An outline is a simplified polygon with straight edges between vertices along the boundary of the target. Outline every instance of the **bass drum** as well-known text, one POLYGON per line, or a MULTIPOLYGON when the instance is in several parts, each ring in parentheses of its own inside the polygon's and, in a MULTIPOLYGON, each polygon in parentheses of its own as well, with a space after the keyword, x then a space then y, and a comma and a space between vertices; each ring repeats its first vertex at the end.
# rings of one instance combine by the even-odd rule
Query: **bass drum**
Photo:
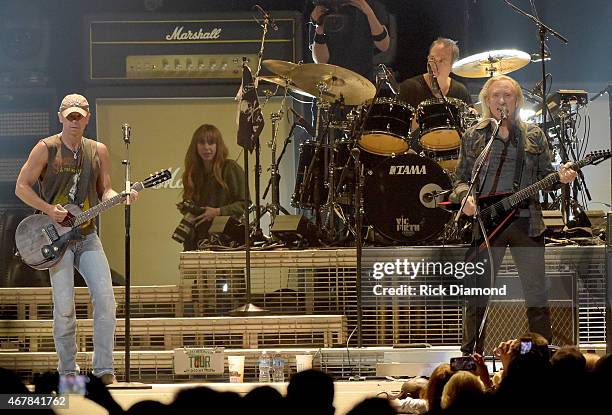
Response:
POLYGON ((378 232, 387 239, 397 242, 411 244, 427 241, 441 233, 452 215, 449 211, 438 207, 437 203, 446 200, 452 186, 450 179, 442 168, 430 159, 413 154, 404 154, 399 156, 385 159, 374 168, 366 170, 364 195, 364 204, 366 220, 378 232))

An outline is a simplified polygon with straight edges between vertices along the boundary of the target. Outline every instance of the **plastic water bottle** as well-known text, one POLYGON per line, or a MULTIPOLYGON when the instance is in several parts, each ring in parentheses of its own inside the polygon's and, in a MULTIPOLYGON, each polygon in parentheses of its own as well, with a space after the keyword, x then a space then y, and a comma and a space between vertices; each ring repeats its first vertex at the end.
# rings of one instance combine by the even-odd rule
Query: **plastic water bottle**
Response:
POLYGON ((267 383, 271 381, 270 370, 271 362, 269 357, 265 350, 263 351, 259 359, 259 382, 267 383))
POLYGON ((279 354, 275 354, 273 358, 272 363, 272 381, 275 382, 284 382, 284 360, 279 354))

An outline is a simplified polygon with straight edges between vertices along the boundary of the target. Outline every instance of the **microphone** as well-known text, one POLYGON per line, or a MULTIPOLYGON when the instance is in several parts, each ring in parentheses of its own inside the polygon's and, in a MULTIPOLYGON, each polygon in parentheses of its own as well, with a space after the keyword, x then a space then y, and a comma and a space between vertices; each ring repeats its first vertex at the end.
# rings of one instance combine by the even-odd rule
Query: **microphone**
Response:
POLYGON ((350 154, 355 160, 359 160, 360 154, 360 149, 357 147, 355 147, 350 150, 350 154))
POLYGON ((126 143, 130 143, 131 135, 131 128, 129 124, 127 123, 122 124, 123 141, 126 143))
POLYGON ((446 98, 442 92, 438 82, 437 77, 434 72, 430 62, 428 61, 427 65, 428 69, 428 73, 429 73, 431 77, 432 91, 434 95, 439 94, 445 102, 446 98))
POLYGON ((315 137, 316 133, 311 125, 310 126, 306 120, 305 120, 303 116, 298 113, 292 108, 290 106, 289 110, 293 113, 295 120, 294 118, 294 123, 304 129, 311 137, 315 137))
POLYGON ((253 7, 258 9, 261 13, 263 17, 264 21, 269 21, 270 25, 274 31, 278 31, 278 27, 275 21, 270 15, 269 13, 265 11, 262 7, 257 4, 253 7))
POLYGON ((540 80, 529 92, 534 95, 541 96, 542 94, 542 92, 543 80, 540 80))
POLYGON ((398 95, 400 91, 400 87, 391 70, 384 64, 379 65, 383 72, 385 81, 391 90, 393 94, 398 95))
POLYGON ((501 117, 501 120, 507 120, 509 115, 509 112, 507 107, 506 106, 502 106, 497 108, 500 113, 501 117))

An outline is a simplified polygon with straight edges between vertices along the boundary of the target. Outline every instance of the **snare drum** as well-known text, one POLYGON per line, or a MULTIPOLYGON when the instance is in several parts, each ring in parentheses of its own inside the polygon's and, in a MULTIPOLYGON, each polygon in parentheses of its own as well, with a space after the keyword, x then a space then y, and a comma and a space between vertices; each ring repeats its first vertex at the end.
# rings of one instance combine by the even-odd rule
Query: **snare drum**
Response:
POLYGON ((444 151, 458 149, 460 145, 461 134, 464 130, 464 118, 467 111, 467 106, 463 101, 453 98, 446 98, 446 102, 437 98, 424 101, 417 107, 416 116, 419 127, 419 143, 425 150, 444 151))
POLYGON ((358 141, 359 147, 368 152, 379 155, 389 155, 398 154, 406 151, 409 147, 409 141, 411 133, 411 124, 414 113, 414 109, 408 104, 394 98, 376 98, 372 104, 372 100, 366 101, 359 109, 359 115, 356 121, 364 125, 363 131, 358 141), (366 120, 364 119, 371 104, 373 105, 366 120))

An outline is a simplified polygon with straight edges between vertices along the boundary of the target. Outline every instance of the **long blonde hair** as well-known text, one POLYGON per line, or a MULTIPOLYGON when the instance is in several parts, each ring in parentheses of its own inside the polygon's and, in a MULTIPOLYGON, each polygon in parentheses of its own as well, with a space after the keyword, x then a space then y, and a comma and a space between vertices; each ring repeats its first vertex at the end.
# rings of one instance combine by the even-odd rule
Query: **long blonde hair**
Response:
POLYGON ((492 117, 492 113, 487 101, 493 83, 504 80, 508 81, 512 84, 516 97, 516 107, 514 113, 515 122, 520 120, 520 110, 524 107, 525 101, 521 88, 517 81, 506 75, 497 75, 488 79, 479 93, 479 98, 482 108, 482 118, 488 118, 492 117))
POLYGON ((206 177, 211 173, 220 186, 227 191, 228 187, 223 178, 223 168, 229 152, 224 142, 220 130, 214 126, 209 124, 203 124, 194 131, 192 138, 185 157, 185 169, 182 177, 183 183, 183 199, 195 201, 200 196, 206 177), (212 163, 212 167, 211 171, 207 171, 203 161, 198 152, 197 143, 205 140, 206 141, 211 140, 215 142, 216 146, 216 152, 212 163))

